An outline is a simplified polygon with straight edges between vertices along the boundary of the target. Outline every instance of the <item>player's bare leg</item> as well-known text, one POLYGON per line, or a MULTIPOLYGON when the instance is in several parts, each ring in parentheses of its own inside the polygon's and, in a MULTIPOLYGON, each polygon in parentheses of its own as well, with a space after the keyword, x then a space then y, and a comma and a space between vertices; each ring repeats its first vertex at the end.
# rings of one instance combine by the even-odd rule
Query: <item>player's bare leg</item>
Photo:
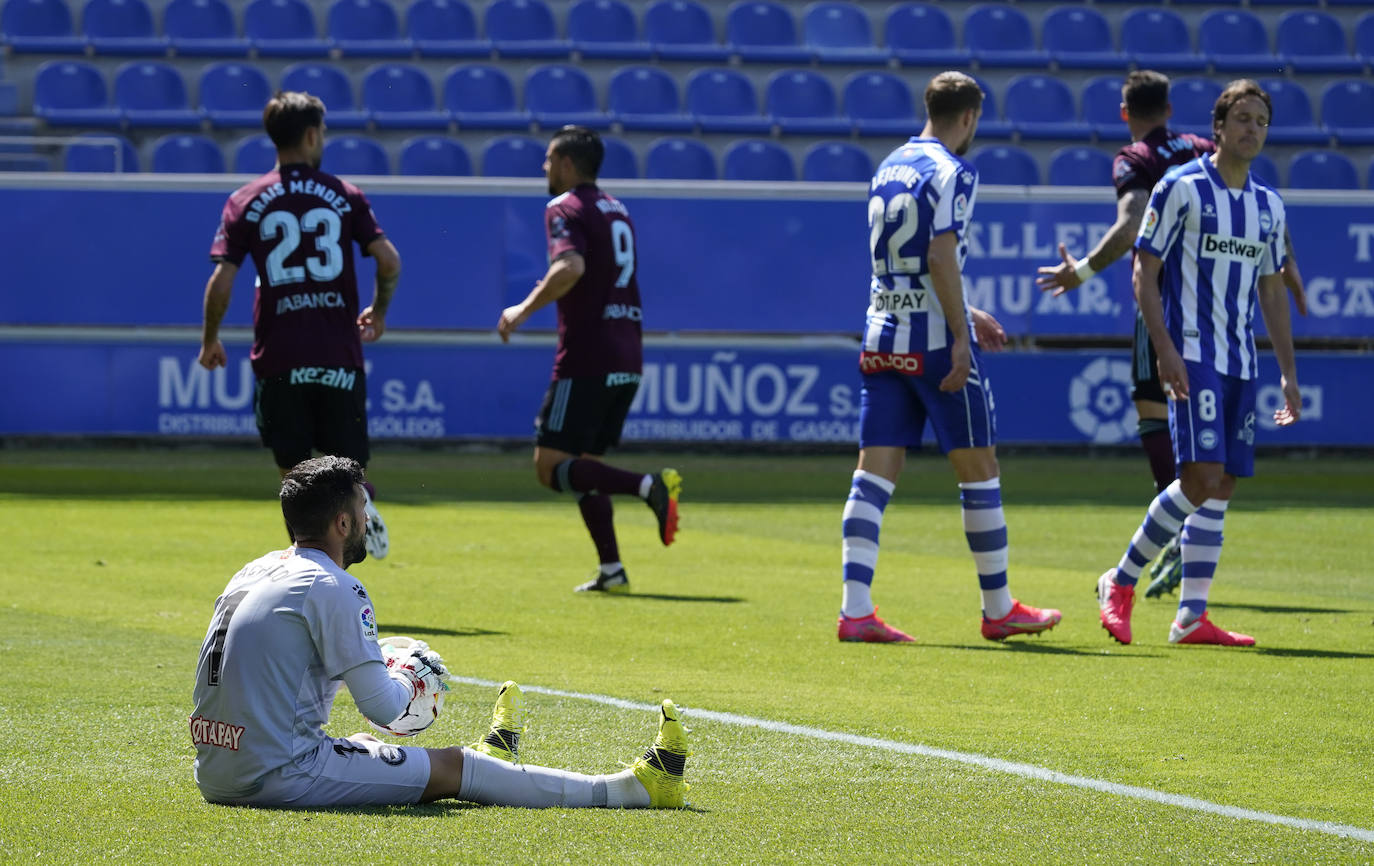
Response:
MULTIPOLYGON (((1166 403, 1148 399, 1136 399, 1134 403, 1138 416, 1138 431, 1141 444, 1149 463, 1157 494, 1163 492, 1176 477, 1174 454, 1168 423, 1168 407, 1166 403)), ((1151 582, 1146 591, 1146 596, 1152 598, 1174 592, 1180 584, 1182 568, 1179 536, 1175 536, 1155 559, 1150 568, 1151 582)))

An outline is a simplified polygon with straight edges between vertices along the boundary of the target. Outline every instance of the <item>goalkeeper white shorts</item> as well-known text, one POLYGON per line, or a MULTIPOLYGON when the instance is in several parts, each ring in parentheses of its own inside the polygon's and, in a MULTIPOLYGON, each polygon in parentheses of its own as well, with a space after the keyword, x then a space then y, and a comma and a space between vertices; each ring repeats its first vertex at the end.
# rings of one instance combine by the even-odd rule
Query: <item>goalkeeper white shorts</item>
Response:
POLYGON ((425 748, 339 738, 325 738, 320 744, 314 760, 305 762, 316 770, 302 773, 297 767, 278 768, 262 778, 262 787, 256 794, 231 800, 206 797, 214 802, 237 805, 307 808, 362 805, 404 805, 418 803, 429 781, 431 765, 425 748))

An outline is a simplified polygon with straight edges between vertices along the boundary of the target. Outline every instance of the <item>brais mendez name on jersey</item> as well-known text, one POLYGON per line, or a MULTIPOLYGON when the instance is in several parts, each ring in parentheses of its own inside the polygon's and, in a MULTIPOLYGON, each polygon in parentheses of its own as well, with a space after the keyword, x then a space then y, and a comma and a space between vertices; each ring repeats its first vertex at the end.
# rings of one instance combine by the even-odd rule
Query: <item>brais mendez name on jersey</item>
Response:
POLYGON ((264 189, 250 205, 244 217, 247 221, 257 223, 261 218, 263 213, 272 201, 286 193, 312 195, 322 200, 341 215, 351 212, 352 208, 345 196, 312 180, 291 180, 286 185, 279 181, 264 189))

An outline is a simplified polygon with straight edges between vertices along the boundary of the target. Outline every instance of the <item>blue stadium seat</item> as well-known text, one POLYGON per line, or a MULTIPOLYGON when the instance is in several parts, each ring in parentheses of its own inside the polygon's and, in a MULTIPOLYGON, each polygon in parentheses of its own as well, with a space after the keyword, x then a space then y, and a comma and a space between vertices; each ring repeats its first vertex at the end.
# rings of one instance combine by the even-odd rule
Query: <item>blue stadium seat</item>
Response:
POLYGON ((539 126, 545 129, 555 129, 568 124, 582 125, 597 129, 604 129, 610 127, 610 118, 598 109, 596 92, 589 77, 577 67, 569 65, 546 65, 533 68, 526 77, 524 93, 525 105, 539 126))
POLYGON ((1098 148, 1083 146, 1069 146, 1056 151, 1051 157, 1048 173, 1048 184, 1052 186, 1072 186, 1105 187, 1111 186, 1113 182, 1112 171, 1113 157, 1098 148))
POLYGON ((352 83, 346 73, 340 68, 331 64, 312 61, 308 61, 292 65, 284 70, 281 84, 282 90, 307 92, 320 98, 327 108, 326 123, 328 127, 342 129, 366 128, 369 118, 368 112, 358 109, 352 83))
POLYGON ((1170 100, 1173 111, 1169 125, 1174 129, 1212 138, 1212 114, 1214 105, 1223 90, 1221 85, 1207 78, 1189 77, 1172 80, 1170 90, 1170 100))
POLYGON ((772 121, 759 113, 757 96, 750 80, 738 71, 726 68, 703 68, 691 74, 686 83, 685 97, 687 110, 696 120, 703 132, 766 133, 771 131, 772 121))
POLYGON ((212 140, 202 135, 192 134, 174 134, 159 139, 153 147, 151 171, 162 173, 223 173, 225 169, 225 159, 218 145, 212 140))
POLYGON ((1332 130, 1342 145, 1374 145, 1374 84, 1361 79, 1347 79, 1329 84, 1324 90, 1321 101, 1322 121, 1327 128, 1332 130))
POLYGON ((472 172, 471 160, 465 148, 459 143, 445 136, 427 135, 410 138, 401 147, 398 163, 398 174, 412 176, 470 176, 472 172))
POLYGON ((50 125, 59 126, 120 127, 122 118, 121 112, 109 104, 108 89, 103 75, 93 65, 79 61, 56 60, 43 63, 36 72, 34 82, 33 113, 50 125))
POLYGON ((1335 189, 1339 190, 1360 189, 1355 163, 1341 153, 1329 150, 1309 150, 1298 153, 1289 162, 1289 180, 1288 187, 1302 189, 1335 189))
POLYGON ((383 147, 372 139, 357 135, 326 137, 322 162, 323 170, 336 175, 385 175, 390 174, 389 160, 383 147))
POLYGON ((201 112, 190 109, 185 82, 176 68, 165 62, 136 61, 124 65, 117 73, 115 79, 115 103, 122 111, 130 127, 152 127, 195 128, 200 126, 203 118, 201 112))
POLYGON ((272 169, 276 162, 276 150, 269 137, 261 133, 241 140, 234 148, 233 171, 237 173, 260 175, 272 169))
POLYGON ((781 70, 770 77, 765 93, 765 109, 784 134, 797 134, 846 135, 853 129, 850 120, 837 116, 837 100, 832 86, 825 77, 812 70, 781 70))
POLYGON ((146 56, 166 54, 168 43, 165 38, 156 35, 152 12, 144 0, 88 0, 82 12, 82 27, 92 48, 99 54, 146 56))
POLYGON ((1283 71, 1283 61, 1271 54, 1267 31, 1259 18, 1247 10, 1214 10, 1204 16, 1199 25, 1199 49, 1218 71, 1245 71, 1279 73, 1283 71))
POLYGON ((139 171, 138 155, 132 144, 123 136, 112 133, 81 133, 77 138, 90 141, 75 142, 67 145, 64 157, 64 170, 70 172, 113 172, 130 173, 139 171))
POLYGON ((947 13, 930 2, 908 2, 896 6, 888 13, 884 26, 884 42, 893 56, 904 65, 950 68, 965 66, 971 62, 971 52, 957 47, 954 27, 947 13))
POLYGON ((566 41, 558 39, 552 10, 541 0, 495 0, 486 9, 485 18, 486 34, 502 57, 536 58, 545 57, 568 57, 570 46, 566 41))
POLYGON ((812 58, 811 50, 799 45, 795 23, 790 11, 784 6, 771 0, 737 0, 728 10, 726 20, 726 40, 732 51, 743 60, 779 63, 808 63, 812 58))
POLYGON ((1354 54, 1367 64, 1374 67, 1374 11, 1361 16, 1356 23, 1354 31, 1354 54))
POLYGON ((1040 181, 1039 168, 1034 158, 1026 151, 1018 147, 1007 145, 978 148, 972 156, 972 160, 978 171, 980 185, 994 184, 1007 185, 1038 185, 1040 181))
POLYGON ((1073 95, 1067 85, 1057 78, 1040 74, 1019 75, 1010 81, 1005 95, 1006 115, 1022 139, 1091 140, 1092 130, 1088 123, 1078 120, 1073 95))
POLYGON ((244 14, 245 35, 260 56, 311 57, 328 56, 329 44, 319 37, 314 14, 310 6, 302 0, 253 0, 246 8, 244 14))
POLYGON ((223 62, 209 65, 201 75, 199 90, 201 105, 213 125, 219 127, 260 127, 262 120, 262 112, 272 92, 266 77, 256 66, 232 62, 223 62))
POLYGON ((1374 189, 1374 158, 1371 158, 1367 178, 1367 185, 1370 189, 1374 189))
POLYGON ((472 10, 464 0, 415 0, 408 9, 406 17, 406 32, 419 52, 425 57, 488 57, 492 49, 490 41, 477 38, 476 18, 472 10))
POLYGON ((738 181, 783 181, 788 182, 796 180, 796 171, 791 156, 785 148, 771 141, 758 139, 736 141, 727 147, 723 156, 723 179, 738 181))
POLYGON ((484 148, 482 160, 482 172, 485 177, 544 177, 544 172, 542 167, 545 155, 545 145, 528 136, 509 135, 496 138, 487 143, 484 148))
POLYGON ((1029 17, 1015 7, 1003 4, 982 4, 974 7, 967 12, 964 19, 964 42, 978 62, 984 67, 1037 67, 1049 65, 1049 52, 1036 49, 1029 17))
POLYGON ((1120 113, 1124 78, 1119 75, 1108 75, 1095 78, 1085 84, 1082 95, 1082 116, 1084 121, 1088 123, 1099 138, 1109 141, 1114 139, 1127 137, 1127 129, 1120 113))
POLYGON ((1015 127, 1011 122, 1003 119, 1001 114, 998 110, 998 101, 989 84, 983 79, 975 75, 974 79, 979 85, 984 94, 983 109, 976 134, 977 138, 986 139, 1003 140, 1012 139, 1015 127))
POLYGON ((0 33, 13 51, 49 54, 80 54, 85 52, 86 38, 75 35, 72 14, 65 0, 6 0, 0 15, 0 33))
POLYGON ((1252 161, 1250 167, 1251 173, 1262 182, 1274 189, 1279 189, 1279 176, 1277 167, 1271 158, 1260 152, 1252 161))
POLYGON ((875 47, 871 22, 862 8, 851 2, 832 2, 815 2, 806 10, 803 20, 804 43, 823 62, 858 64, 884 64, 889 56, 889 51, 875 47))
POLYGON ((1206 71, 1207 59, 1191 50, 1192 43, 1188 26, 1178 14, 1164 9, 1140 8, 1130 12, 1121 20, 1122 53, 1128 56, 1131 62, 1142 68, 1164 71, 1206 71))
POLYGON ((415 48, 410 39, 401 37, 397 13, 388 0, 335 0, 328 9, 326 26, 329 37, 344 56, 375 57, 409 57, 415 48))
POLYGON ((914 109, 913 95, 903 79, 889 72, 857 72, 846 81, 843 91, 843 104, 845 112, 860 135, 869 135, 898 137, 918 134, 922 128, 924 111, 917 113, 914 109))
POLYGON ((460 129, 502 129, 527 130, 533 121, 528 111, 517 110, 513 84, 505 73, 497 67, 484 64, 471 64, 453 67, 446 77, 444 87, 444 107, 450 112, 460 129))
POLYGON ((694 0, 659 0, 647 8, 645 15, 645 35, 655 54, 662 59, 673 60, 719 62, 729 58, 729 50, 717 42, 710 12, 694 0))
POLYGON ((1059 6, 1046 14, 1042 22, 1041 31, 1044 48, 1061 69, 1075 68, 1120 70, 1128 60, 1114 49, 1111 29, 1105 17, 1090 6, 1059 6))
POLYGON ((1315 124, 1311 102, 1304 86, 1287 80, 1266 78, 1258 82, 1268 92, 1272 106, 1272 116, 1267 138, 1267 142, 1275 144, 1294 144, 1323 146, 1329 143, 1331 133, 1315 124))
POLYGON ((639 177, 637 158, 632 148, 622 139, 611 136, 602 136, 605 152, 598 178, 609 179, 635 179, 639 177))
POLYGON ((710 149, 698 140, 685 138, 663 138, 654 142, 647 152, 644 177, 650 179, 713 180, 717 178, 715 159, 710 149))
POLYGON ((224 0, 173 0, 163 9, 163 30, 177 56, 201 56, 246 57, 251 46, 247 39, 238 36, 233 12, 224 0))
POLYGON ((821 142, 808 149, 803 159, 802 179, 806 181, 831 182, 867 182, 873 177, 874 167, 872 161, 865 150, 849 142, 821 142))
POLYGON ((362 105, 379 129, 447 129, 450 121, 448 113, 437 109, 437 102, 432 83, 427 73, 418 66, 400 63, 383 63, 369 68, 364 74, 362 81, 362 105))
POLYGON ((672 132, 689 132, 694 130, 695 122, 691 116, 682 112, 677 84, 673 77, 659 67, 641 66, 630 66, 618 70, 613 74, 608 87, 608 112, 626 130, 648 130, 672 132))
POLYGON ((1345 73, 1360 74, 1365 64, 1350 54, 1344 29, 1338 20, 1325 12, 1306 10, 1288 12, 1280 18, 1277 27, 1277 54, 1298 73, 1345 73))
POLYGON ((573 47, 582 57, 645 60, 652 59, 653 51, 648 42, 640 39, 634 12, 622 0, 579 0, 569 10, 567 19, 568 35, 573 47))

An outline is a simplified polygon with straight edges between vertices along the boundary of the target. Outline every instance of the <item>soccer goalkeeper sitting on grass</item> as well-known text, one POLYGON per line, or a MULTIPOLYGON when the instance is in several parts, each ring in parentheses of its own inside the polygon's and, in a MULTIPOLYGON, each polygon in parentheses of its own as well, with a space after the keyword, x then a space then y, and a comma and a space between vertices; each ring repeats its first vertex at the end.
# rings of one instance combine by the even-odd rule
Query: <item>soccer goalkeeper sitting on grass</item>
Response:
POLYGON ((501 687, 488 736, 471 746, 431 749, 387 744, 367 732, 334 739, 322 730, 341 681, 346 683, 360 711, 378 730, 399 735, 415 734, 429 725, 440 711, 448 673, 439 655, 422 642, 390 637, 379 647, 375 613, 365 588, 344 570, 365 558, 365 498, 361 466, 351 459, 327 456, 301 462, 282 478, 282 512, 296 542, 293 547, 258 558, 235 575, 217 601, 198 662, 190 730, 197 752, 194 777, 206 801, 224 804, 300 808, 417 803, 452 797, 484 804, 535 807, 683 807, 686 733, 673 702, 663 700, 658 736, 641 759, 621 773, 587 775, 516 763, 521 721, 521 692, 511 681, 501 687))

